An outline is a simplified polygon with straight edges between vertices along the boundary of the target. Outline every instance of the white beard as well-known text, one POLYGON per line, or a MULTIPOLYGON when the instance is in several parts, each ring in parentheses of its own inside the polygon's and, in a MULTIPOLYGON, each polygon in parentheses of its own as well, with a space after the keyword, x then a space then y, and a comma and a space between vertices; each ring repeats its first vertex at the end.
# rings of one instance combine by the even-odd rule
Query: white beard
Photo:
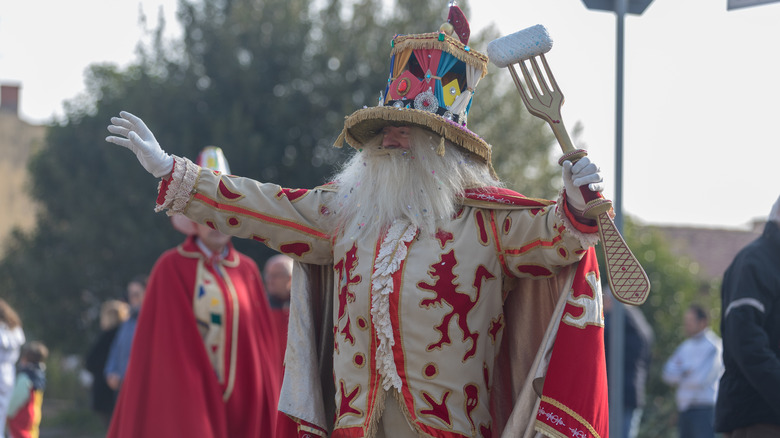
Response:
POLYGON ((411 128, 410 150, 381 148, 381 135, 364 145, 362 150, 353 156, 333 179, 338 186, 338 193, 327 206, 333 219, 331 232, 343 232, 345 236, 356 238, 366 234, 374 235, 387 227, 396 219, 403 219, 416 226, 423 235, 433 235, 441 224, 449 221, 456 211, 459 196, 467 188, 491 186, 501 186, 500 182, 491 177, 488 166, 478 158, 473 158, 447 141, 446 155, 440 156, 435 153, 441 138, 421 128, 411 128))

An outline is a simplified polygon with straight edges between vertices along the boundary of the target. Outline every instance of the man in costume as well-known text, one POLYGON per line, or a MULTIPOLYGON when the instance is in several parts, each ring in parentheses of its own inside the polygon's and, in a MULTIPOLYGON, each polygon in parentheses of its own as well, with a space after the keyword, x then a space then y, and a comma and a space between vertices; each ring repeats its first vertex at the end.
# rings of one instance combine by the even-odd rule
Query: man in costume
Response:
POLYGON ((378 106, 359 110, 348 117, 337 143, 345 141, 358 150, 329 184, 311 190, 291 189, 203 169, 186 159, 167 155, 141 119, 125 112, 112 119, 108 141, 131 149, 149 172, 161 178, 157 210, 177 214, 234 235, 255 240, 296 259, 283 389, 279 409, 298 421, 300 436, 365 437, 487 437, 533 435, 537 430, 551 436, 606 437, 607 414, 600 285, 593 250, 596 226, 578 213, 586 207, 580 189, 603 190, 599 168, 587 159, 564 164, 564 189, 558 202, 528 198, 502 188, 491 167, 491 146, 465 126, 475 87, 487 71, 487 57, 468 46, 468 25, 457 6, 452 6, 448 22, 437 32, 393 38, 391 75, 378 106), (562 400, 573 393, 578 400, 562 400))
MULTIPOLYGON (((150 275, 143 311, 139 318, 128 368, 108 434, 112 438, 164 437, 213 438, 249 437, 262 438, 275 436, 278 397, 282 379, 282 362, 276 327, 273 323, 258 267, 250 258, 235 250, 230 242, 231 237, 205 225, 196 224, 183 216, 174 218, 174 226, 189 236, 182 244, 163 253, 154 266, 150 275)), ((209 146, 201 152, 198 162, 205 168, 228 173, 227 163, 220 149, 209 146)))

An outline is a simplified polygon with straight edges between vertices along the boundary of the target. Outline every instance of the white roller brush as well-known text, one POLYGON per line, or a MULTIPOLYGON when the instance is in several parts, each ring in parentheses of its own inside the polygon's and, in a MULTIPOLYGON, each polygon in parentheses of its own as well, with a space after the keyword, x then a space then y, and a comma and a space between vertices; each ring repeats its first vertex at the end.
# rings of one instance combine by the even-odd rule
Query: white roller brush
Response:
POLYGON ((488 44, 487 51, 491 62, 497 66, 502 68, 514 63, 545 53, 551 50, 553 42, 546 29, 543 25, 539 24, 495 40, 488 44))
POLYGON ((539 24, 497 39, 488 44, 487 51, 491 62, 499 67, 506 67, 509 71, 526 106, 532 114, 548 122, 554 133, 564 153, 561 162, 568 159, 573 161, 585 155, 585 151, 575 148, 563 124, 560 109, 563 103, 564 97, 556 82, 544 54, 552 49, 552 41, 545 27, 539 24))

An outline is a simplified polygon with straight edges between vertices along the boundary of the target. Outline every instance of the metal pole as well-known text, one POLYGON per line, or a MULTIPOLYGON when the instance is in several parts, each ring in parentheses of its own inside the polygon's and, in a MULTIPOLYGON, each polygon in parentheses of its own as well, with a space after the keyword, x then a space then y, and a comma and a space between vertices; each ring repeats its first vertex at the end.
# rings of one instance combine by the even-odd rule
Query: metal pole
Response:
POLYGON ((614 204, 615 217, 614 220, 617 228, 622 234, 623 228, 622 201, 623 193, 622 181, 623 181, 623 124, 624 64, 624 17, 627 6, 628 0, 615 0, 618 5, 616 9, 617 18, 616 77, 616 97, 615 162, 616 189, 615 193, 614 204))
MULTIPOLYGON (((610 429, 612 437, 625 438, 623 434, 625 414, 624 409, 625 404, 624 397, 624 343, 625 311, 623 304, 613 299, 610 333, 609 382, 610 414, 610 429)), ((615 195, 613 205, 615 216, 614 220, 618 231, 622 233, 623 226, 622 203, 622 169, 623 113, 624 17, 628 8, 628 0, 615 0, 615 9, 617 21, 616 76, 615 148, 615 195)))

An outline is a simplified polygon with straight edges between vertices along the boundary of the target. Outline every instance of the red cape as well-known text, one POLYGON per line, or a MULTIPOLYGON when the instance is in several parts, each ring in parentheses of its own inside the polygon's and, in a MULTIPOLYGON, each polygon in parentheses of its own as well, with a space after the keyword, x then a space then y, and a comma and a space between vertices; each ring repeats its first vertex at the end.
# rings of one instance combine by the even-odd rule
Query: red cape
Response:
MULTIPOLYGON (((238 316, 233 313, 232 299, 222 288, 226 303, 224 327, 237 327, 237 336, 226 335, 226 344, 236 342, 235 382, 226 401, 223 394, 228 386, 219 382, 200 335, 193 310, 193 295, 196 289, 196 274, 199 260, 205 257, 198 249, 193 237, 189 237, 183 244, 164 253, 156 263, 150 276, 131 351, 131 357, 108 434, 108 438, 169 437, 210 438, 248 437, 266 438, 275 436, 278 397, 282 378, 282 360, 277 329, 272 319, 257 264, 231 247, 222 267, 232 282, 239 305, 238 316)), ((226 348, 226 370, 231 366, 230 348, 226 348)), ((222 279, 209 267, 216 278, 222 279)))

